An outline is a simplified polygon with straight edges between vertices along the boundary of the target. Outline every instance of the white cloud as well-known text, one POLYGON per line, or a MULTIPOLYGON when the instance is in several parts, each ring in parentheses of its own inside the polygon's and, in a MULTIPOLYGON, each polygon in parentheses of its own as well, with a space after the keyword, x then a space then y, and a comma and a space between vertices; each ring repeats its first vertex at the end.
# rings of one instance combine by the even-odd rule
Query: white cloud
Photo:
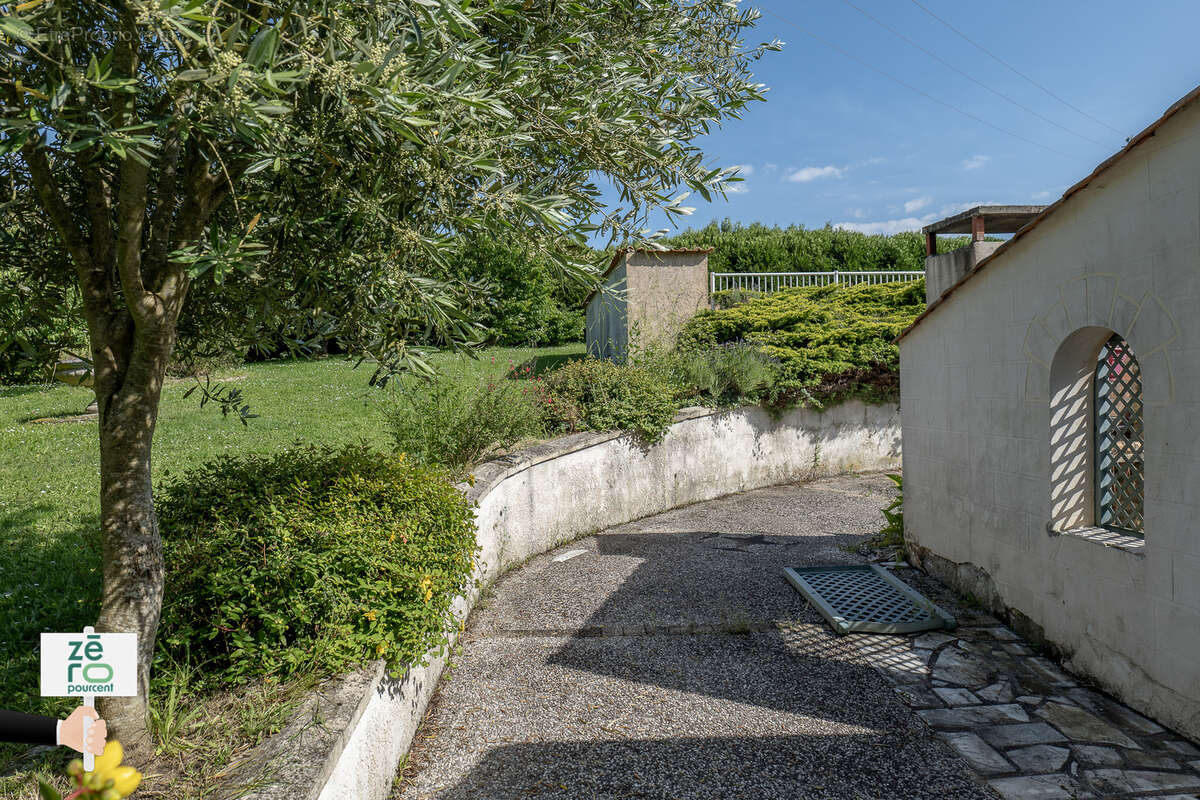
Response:
POLYGON ((853 208, 850 213, 856 219, 862 219, 866 217, 867 213, 865 209, 861 208, 853 208))
POLYGON ((924 197, 915 198, 904 203, 904 212, 910 214, 926 207, 932 202, 932 197, 928 196, 922 196, 924 197))
POLYGON ((1044 190, 1036 192, 1031 195, 1031 199, 1038 201, 1050 199, 1053 195, 1052 191, 1044 190))
POLYGON ((764 165, 764 170, 769 173, 772 173, 778 170, 778 164, 771 162, 766 162, 764 165))
POLYGON ((870 222, 835 222, 832 227, 869 234, 883 234, 888 235, 908 231, 918 231, 931 220, 932 214, 921 218, 911 217, 898 219, 870 222))
POLYGON ((961 164, 962 170, 969 171, 979 169, 988 163, 991 157, 986 155, 978 155, 978 154, 964 160, 961 164))
MULTIPOLYGON (((869 234, 883 234, 887 235, 909 231, 919 231, 923 226, 978 206, 995 205, 993 202, 972 201, 945 205, 938 209, 919 216, 911 216, 900 218, 867 222, 841 222, 833 223, 833 227, 869 234)), ((929 198, 922 197, 905 203, 905 210, 910 213, 928 205, 929 198), (927 201, 914 208, 908 208, 919 201, 927 201)), ((857 213, 852 212, 856 218, 857 213)))
POLYGON ((751 164, 739 164, 731 166, 737 170, 737 175, 741 177, 748 177, 754 174, 755 170, 754 166, 751 164))
POLYGON ((749 190, 748 183, 744 182, 728 183, 725 187, 725 191, 727 195, 742 194, 746 194, 749 190))
POLYGON ((786 176, 786 180, 793 182, 804 183, 823 178, 841 178, 847 169, 830 165, 821 167, 811 166, 793 170, 786 176))

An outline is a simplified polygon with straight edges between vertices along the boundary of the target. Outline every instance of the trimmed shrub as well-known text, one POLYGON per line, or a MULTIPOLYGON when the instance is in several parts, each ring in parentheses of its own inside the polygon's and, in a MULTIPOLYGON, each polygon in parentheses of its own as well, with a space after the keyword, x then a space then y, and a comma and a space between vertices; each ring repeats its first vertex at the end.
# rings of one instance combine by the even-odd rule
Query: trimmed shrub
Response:
POLYGON ((809 395, 819 401, 834 401, 856 396, 875 402, 895 398, 898 388, 898 348, 893 340, 925 309, 923 280, 904 283, 875 285, 807 287, 784 291, 723 310, 701 312, 685 325, 678 339, 682 350, 704 350, 719 344, 743 341, 761 349, 778 362, 780 372, 778 386, 786 400, 802 399, 809 395))
POLYGON ((271 456, 232 456, 211 461, 162 487, 157 504, 166 560, 166 582, 158 654, 166 663, 192 663, 210 686, 231 685, 254 676, 286 677, 311 670, 321 674, 341 672, 374 658, 385 658, 393 676, 421 659, 426 650, 443 644, 452 600, 468 587, 477 550, 471 508, 444 473, 360 446, 297 447, 271 456))
POLYGON ((387 414, 389 428, 397 448, 421 463, 442 465, 462 469, 496 450, 510 448, 520 440, 545 435, 543 415, 537 404, 534 391, 526 384, 499 379, 480 381, 464 381, 449 375, 436 378, 429 382, 417 381, 406 383, 398 394, 397 402, 387 414))
POLYGON ((541 402, 550 428, 559 432, 629 430, 651 443, 660 439, 679 409, 671 385, 647 368, 636 364, 618 364, 605 360, 588 358, 570 362, 546 376, 538 385, 541 402))

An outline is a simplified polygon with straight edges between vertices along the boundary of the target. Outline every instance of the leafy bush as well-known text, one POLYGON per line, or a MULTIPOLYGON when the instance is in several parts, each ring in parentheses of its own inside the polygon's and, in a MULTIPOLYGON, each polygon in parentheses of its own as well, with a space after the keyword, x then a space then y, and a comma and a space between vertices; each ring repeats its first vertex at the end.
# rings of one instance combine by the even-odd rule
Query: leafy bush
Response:
POLYGON ((893 481, 897 489, 897 495, 890 504, 881 510, 887 524, 880 532, 883 544, 894 547, 901 551, 904 545, 903 490, 903 480, 900 474, 888 474, 887 477, 893 481))
POLYGON ((388 424, 397 449, 422 463, 464 468, 499 448, 508 449, 520 440, 544 435, 543 416, 530 385, 499 379, 465 381, 450 375, 442 375, 430 381, 410 381, 401 386, 396 405, 388 412, 388 424))
POLYGON ((381 656, 395 675, 431 648, 444 644, 451 601, 468 586, 476 552, 472 510, 444 473, 359 446, 298 447, 270 456, 233 456, 213 460, 162 487, 158 505, 166 562, 166 584, 158 654, 166 662, 196 664, 213 684, 232 684, 252 676, 270 675, 282 678, 308 670, 329 674, 381 656))
POLYGON ((682 394, 689 399, 711 405, 734 405, 742 403, 755 403, 767 399, 777 380, 777 363, 758 348, 741 342, 702 350, 680 353, 677 358, 677 374, 682 394))
POLYGON ((671 384, 646 367, 636 364, 618 364, 605 360, 589 358, 570 362, 548 375, 537 385, 542 405, 551 429, 563 432, 573 432, 581 430, 632 430, 649 443, 660 439, 679 409, 671 384))
POLYGON ((519 246, 481 237, 467 241, 451 258, 447 267, 448 277, 479 282, 485 286, 486 303, 476 310, 477 320, 490 332, 491 340, 498 344, 518 346, 540 346, 582 341, 584 337, 584 317, 583 302, 587 287, 567 285, 557 279, 543 259, 519 246))
POLYGON ((806 287, 784 291, 724 310, 704 311, 686 323, 678 339, 683 351, 708 349, 715 345, 742 341, 762 349, 780 364, 778 386, 785 399, 803 398, 806 393, 821 401, 834 401, 854 396, 875 401, 895 398, 898 388, 898 348, 893 341, 924 309, 924 280, 900 284, 806 287))
POLYGON ((0 385, 31 383, 49 379, 55 359, 64 349, 87 355, 89 349, 87 332, 78 291, 50 280, 23 280, 18 272, 0 263, 0 385))

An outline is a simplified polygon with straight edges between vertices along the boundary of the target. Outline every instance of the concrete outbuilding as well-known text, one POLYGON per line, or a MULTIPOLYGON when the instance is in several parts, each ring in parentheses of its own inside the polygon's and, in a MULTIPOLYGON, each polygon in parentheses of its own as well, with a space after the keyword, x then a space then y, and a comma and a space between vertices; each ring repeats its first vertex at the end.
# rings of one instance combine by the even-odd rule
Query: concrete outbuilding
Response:
POLYGON ((708 255, 711 249, 642 250, 618 250, 601 279, 601 286, 586 299, 586 342, 588 355, 622 361, 632 348, 656 345, 671 346, 684 323, 709 305, 708 255))
POLYGON ((978 263, 999 248, 1004 242, 986 240, 986 234, 1011 234, 1018 231, 1045 210, 1046 206, 978 206, 922 228, 926 241, 926 254, 925 271, 927 306, 933 303, 947 290, 974 268, 978 263), (970 234, 971 238, 967 246, 938 255, 936 237, 940 234, 970 234))
MULTIPOLYGON (((1191 736, 1200 736, 1200 88, 1187 96, 1048 208, 1026 210, 1012 239, 989 247, 978 241, 953 264, 931 254, 929 308, 900 336, 905 528, 912 559, 929 571, 977 598, 1024 633, 1057 649, 1072 667, 1141 711, 1191 736)), ((926 228, 927 234, 958 231, 964 220, 953 218, 926 228)), ((988 209, 965 217, 988 225, 988 209)))

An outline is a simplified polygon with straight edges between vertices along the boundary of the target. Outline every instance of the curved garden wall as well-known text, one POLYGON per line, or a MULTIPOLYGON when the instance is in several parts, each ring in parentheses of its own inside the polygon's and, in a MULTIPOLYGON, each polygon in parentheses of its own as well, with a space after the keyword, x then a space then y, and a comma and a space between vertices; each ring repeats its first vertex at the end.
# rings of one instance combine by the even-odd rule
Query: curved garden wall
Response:
MULTIPOLYGON (((461 486, 477 507, 480 583, 485 585, 528 558, 577 537, 680 506, 746 490, 836 473, 897 468, 900 462, 900 419, 898 407, 849 401, 821 413, 798 408, 777 416, 755 407, 715 413, 709 409, 684 409, 659 443, 647 447, 628 434, 577 434, 479 466, 472 486, 461 486)), ((424 666, 414 667, 400 680, 389 679, 378 664, 324 686, 285 728, 229 774, 229 793, 251 798, 310 798, 314 800, 376 800, 390 793, 397 764, 406 753, 445 664, 445 654, 432 653, 424 666)), ((455 604, 457 619, 462 623, 479 596, 477 588, 455 604)))

